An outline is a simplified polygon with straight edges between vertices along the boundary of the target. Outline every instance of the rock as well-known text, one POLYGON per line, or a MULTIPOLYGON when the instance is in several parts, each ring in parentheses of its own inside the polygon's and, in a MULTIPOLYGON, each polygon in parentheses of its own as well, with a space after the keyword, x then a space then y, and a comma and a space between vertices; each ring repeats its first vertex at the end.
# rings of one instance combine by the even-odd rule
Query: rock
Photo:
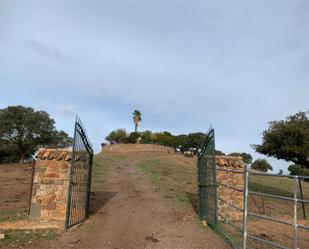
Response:
POLYGON ((206 221, 204 220, 200 223, 204 226, 207 227, 208 225, 206 221))

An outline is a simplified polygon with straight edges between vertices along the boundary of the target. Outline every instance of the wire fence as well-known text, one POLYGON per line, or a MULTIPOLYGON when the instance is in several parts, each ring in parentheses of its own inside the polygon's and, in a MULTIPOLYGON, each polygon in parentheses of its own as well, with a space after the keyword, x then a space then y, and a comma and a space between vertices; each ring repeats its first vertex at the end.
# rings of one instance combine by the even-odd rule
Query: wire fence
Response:
POLYGON ((217 180, 217 186, 225 189, 227 193, 239 195, 241 202, 234 203, 233 201, 218 198, 218 202, 224 202, 224 209, 218 212, 218 220, 216 227, 224 236, 233 248, 251 248, 255 249, 262 248, 280 248, 285 249, 289 248, 298 249, 296 248, 305 249, 309 248, 309 177, 300 176, 265 174, 249 170, 247 166, 244 170, 217 168, 216 171, 224 171, 228 174, 243 176, 243 184, 238 185, 224 183, 217 180), (232 217, 228 214, 236 210, 242 214, 238 218, 232 217))

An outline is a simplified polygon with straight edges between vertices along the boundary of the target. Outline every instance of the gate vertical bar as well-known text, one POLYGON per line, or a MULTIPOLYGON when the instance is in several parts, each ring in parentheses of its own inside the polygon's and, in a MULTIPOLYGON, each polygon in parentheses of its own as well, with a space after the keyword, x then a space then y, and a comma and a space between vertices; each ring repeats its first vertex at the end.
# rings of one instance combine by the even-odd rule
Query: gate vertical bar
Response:
POLYGON ((69 221, 71 206, 71 200, 72 184, 73 172, 74 168, 73 168, 75 153, 76 148, 77 130, 77 118, 78 120, 77 116, 76 119, 74 129, 74 134, 72 152, 72 156, 70 170, 69 168, 70 173, 68 185, 67 202, 66 214, 65 225, 65 230, 67 231, 69 227, 69 221))
POLYGON ((242 249, 246 249, 247 247, 247 228, 248 210, 248 181, 249 175, 248 166, 249 165, 245 164, 244 175, 244 190, 243 211, 243 238, 242 249))
POLYGON ((93 155, 93 151, 90 156, 89 162, 88 177, 87 193, 86 196, 86 207, 85 212, 86 212, 85 216, 88 217, 89 217, 89 208, 90 202, 91 186, 92 171, 93 155))
POLYGON ((298 243, 297 226, 297 186, 298 180, 296 176, 294 179, 294 189, 293 193, 294 201, 293 200, 294 213, 293 211, 294 215, 293 223, 294 229, 294 247, 292 248, 297 249, 298 247, 298 243))
POLYGON ((215 133, 214 129, 212 129, 213 133, 213 146, 212 150, 213 164, 213 186, 214 208, 214 222, 216 226, 217 224, 218 219, 217 208, 218 203, 217 198, 217 190, 216 173, 216 163, 215 146, 215 133))

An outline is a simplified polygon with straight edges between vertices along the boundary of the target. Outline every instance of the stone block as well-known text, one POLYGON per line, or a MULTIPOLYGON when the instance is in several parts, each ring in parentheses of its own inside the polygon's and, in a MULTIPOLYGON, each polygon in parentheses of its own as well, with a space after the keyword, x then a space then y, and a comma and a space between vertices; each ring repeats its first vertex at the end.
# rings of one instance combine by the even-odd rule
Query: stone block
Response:
POLYGON ((52 203, 50 203, 46 205, 46 210, 55 210, 56 208, 56 203, 54 202, 52 203))
POLYGON ((54 184, 55 183, 55 179, 44 178, 42 179, 41 179, 40 183, 43 184, 54 184))
POLYGON ((46 205, 50 203, 54 200, 55 200, 56 196, 55 194, 51 194, 46 196, 41 198, 42 200, 42 204, 46 205))
POLYGON ((35 219, 39 219, 41 216, 41 207, 40 205, 36 203, 32 203, 31 205, 30 212, 30 218, 35 219))
POLYGON ((46 176, 44 177, 49 178, 60 178, 60 174, 58 173, 48 173, 44 175, 46 176))
POLYGON ((55 181, 55 185, 63 185, 64 181, 65 180, 60 179, 56 179, 55 181))

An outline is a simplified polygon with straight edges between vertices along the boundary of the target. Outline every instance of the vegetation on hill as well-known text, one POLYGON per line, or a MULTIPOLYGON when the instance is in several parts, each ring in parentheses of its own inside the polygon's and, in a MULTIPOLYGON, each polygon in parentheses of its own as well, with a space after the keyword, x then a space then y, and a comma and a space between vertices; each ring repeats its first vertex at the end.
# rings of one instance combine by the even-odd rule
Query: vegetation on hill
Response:
POLYGON ((137 143, 137 142, 145 144, 156 144, 168 146, 176 148, 176 147, 180 146, 184 149, 193 148, 202 148, 204 142, 206 137, 206 134, 199 132, 187 134, 178 135, 174 135, 169 132, 165 131, 161 132, 153 132, 148 130, 141 132, 135 132, 127 133, 125 129, 118 129, 111 132, 105 139, 112 144, 119 143, 137 143))

